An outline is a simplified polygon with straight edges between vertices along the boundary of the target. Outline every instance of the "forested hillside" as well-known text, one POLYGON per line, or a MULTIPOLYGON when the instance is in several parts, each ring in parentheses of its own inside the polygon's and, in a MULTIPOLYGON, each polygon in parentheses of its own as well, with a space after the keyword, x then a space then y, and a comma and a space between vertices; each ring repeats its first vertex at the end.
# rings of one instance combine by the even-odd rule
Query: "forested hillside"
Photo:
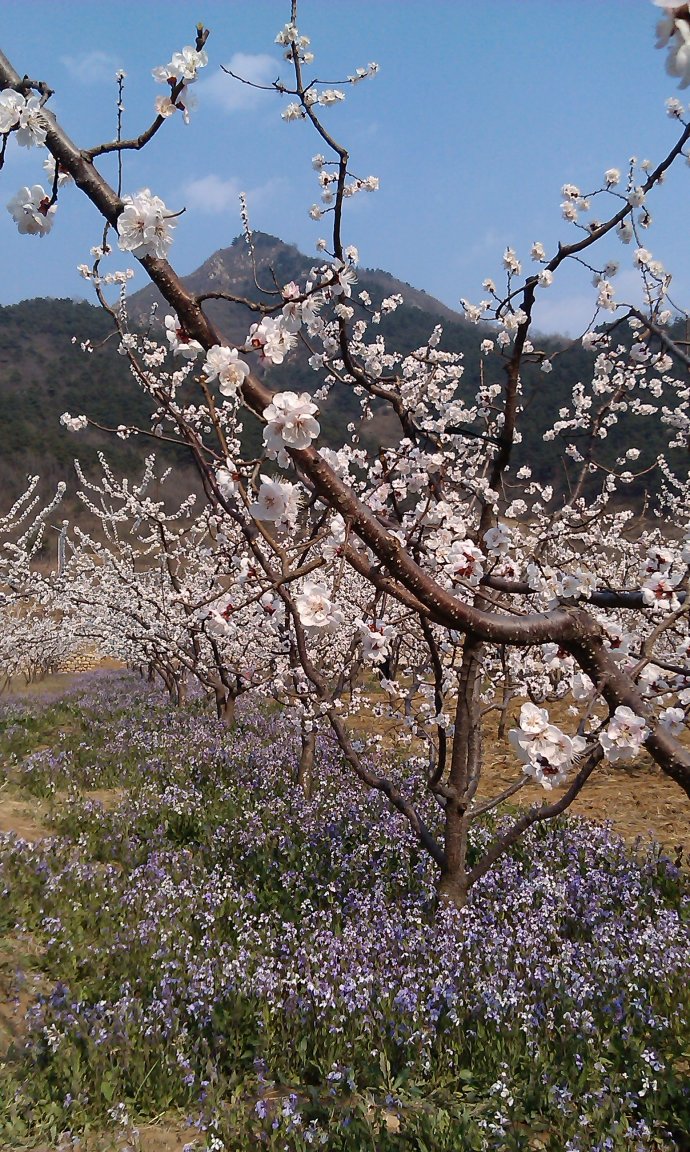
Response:
MULTIPOLYGON (((143 437, 126 440, 93 429, 75 436, 59 424, 62 412, 83 413, 109 429, 125 423, 149 429, 152 404, 131 376, 125 360, 119 354, 110 318, 91 303, 40 298, 0 309, 0 482, 5 493, 17 492, 27 474, 40 473, 46 487, 64 479, 74 491, 73 457, 78 456, 86 471, 97 466, 97 451, 105 451, 115 470, 136 475, 142 457, 151 451, 151 441, 143 437)), ((424 344, 437 323, 443 326, 442 348, 463 353, 465 370, 462 387, 468 398, 475 394, 479 375, 481 330, 435 299, 380 270, 360 270, 355 292, 368 291, 374 305, 384 296, 401 293, 406 303, 382 320, 378 328, 390 348, 408 352, 424 344)), ((536 475, 567 488, 569 472, 558 441, 543 443, 540 431, 567 401, 575 381, 591 379, 593 356, 578 344, 550 337, 540 344, 552 359, 553 371, 546 376, 536 365, 527 365, 523 374, 524 405, 523 438, 516 463, 529 461, 536 475)), ((314 261, 274 237, 255 234, 253 258, 242 236, 229 248, 218 251, 185 281, 197 293, 227 292, 249 300, 278 301, 278 288, 291 280, 303 281, 314 261)), ((342 437, 342 428, 359 416, 359 401, 347 388, 337 385, 321 412, 324 443, 342 437)), ((204 306, 225 338, 241 344, 255 315, 239 304, 209 298, 204 306)), ((308 366, 306 349, 299 349, 281 366, 265 373, 266 380, 286 389, 315 391, 320 379, 308 366)), ((133 295, 129 305, 132 322, 149 325, 162 336, 165 308, 151 309, 159 301, 152 287, 133 295)), ((605 460, 613 461, 623 434, 628 444, 637 444, 635 415, 623 414, 602 447, 605 460)), ((362 428, 363 439, 394 442, 400 434, 387 417, 375 419, 362 428)), ((650 441, 648 429, 641 450, 639 470, 651 463, 666 444, 663 432, 650 441)), ((173 453, 163 457, 183 470, 178 490, 193 483, 193 474, 183 451, 173 453)), ((485 363, 486 383, 501 382, 502 367, 493 356, 485 363)), ((246 433, 258 449, 261 434, 256 420, 248 415, 246 433)), ((648 479, 638 484, 641 505, 648 479)))

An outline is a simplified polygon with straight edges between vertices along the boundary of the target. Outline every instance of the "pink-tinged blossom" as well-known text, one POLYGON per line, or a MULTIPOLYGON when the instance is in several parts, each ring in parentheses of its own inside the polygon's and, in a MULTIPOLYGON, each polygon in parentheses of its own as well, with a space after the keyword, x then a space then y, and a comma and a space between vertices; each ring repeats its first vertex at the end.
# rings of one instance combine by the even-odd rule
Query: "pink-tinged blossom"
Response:
POLYGON ((499 524, 495 527, 490 529, 484 534, 483 539, 487 549, 492 555, 505 555, 509 550, 512 543, 512 534, 510 530, 506 525, 499 524))
POLYGON ((279 527, 287 527, 295 522, 299 509, 299 486, 291 483, 273 480, 268 476, 261 474, 261 483, 256 500, 249 508, 250 514, 257 520, 273 522, 279 527))
POLYGON ((118 243, 121 250, 130 251, 139 259, 148 256, 164 259, 172 242, 172 230, 175 226, 164 203, 159 197, 153 196, 149 189, 143 189, 135 195, 124 197, 125 208, 117 220, 118 243))
POLYGON ((296 344, 296 336, 289 329, 282 317, 278 318, 266 317, 260 323, 251 325, 248 342, 251 348, 258 350, 265 359, 276 365, 282 364, 287 354, 296 344))
POLYGON ((362 643, 362 657, 368 663, 376 665, 383 663, 390 652, 390 646, 396 634, 395 628, 391 625, 376 621, 369 623, 361 619, 356 621, 362 643))
POLYGON ((289 391, 276 394, 262 414, 267 423, 262 436, 269 458, 277 458, 281 464, 288 461, 284 450, 286 446, 298 449, 307 448, 320 432, 320 426, 314 415, 318 410, 307 392, 299 394, 289 391))
POLYGON ((37 235, 43 237, 51 230, 56 209, 56 204, 50 205, 50 198, 41 185, 21 188, 7 204, 7 208, 17 225, 20 234, 37 235))
POLYGON ((167 315, 164 320, 167 340, 171 351, 179 354, 189 359, 195 358, 203 349, 200 343, 189 336, 175 315, 167 315))
POLYGON ((235 395, 242 385, 250 370, 248 365, 239 359, 237 349, 219 345, 215 345, 207 351, 204 369, 207 380, 211 381, 217 378, 219 383, 219 390, 223 396, 235 395))
POLYGON ((295 597, 295 602, 302 626, 307 630, 313 632, 326 632, 335 630, 342 622, 343 618, 342 612, 337 607, 330 598, 328 590, 324 585, 306 580, 303 586, 302 592, 295 597))
POLYGON ((683 709, 679 707, 668 707, 659 715, 659 722, 672 736, 677 737, 681 735, 685 729, 686 725, 686 718, 683 709))
POLYGON ((665 610, 676 611, 681 607, 675 593, 675 588, 679 581, 680 577, 670 577, 667 573, 653 572, 648 576, 642 587, 642 598, 645 605, 655 610, 665 610))
POLYGON ((509 739, 523 765, 523 772, 533 778, 543 787, 548 790, 563 783, 571 767, 586 746, 586 741, 580 737, 569 737, 549 721, 548 712, 528 702, 521 709, 518 729, 510 730, 509 739))
POLYGON ((482 553, 470 539, 464 539, 453 543, 448 553, 445 564, 446 571, 453 581, 461 581, 474 586, 478 585, 483 575, 483 565, 484 557, 482 553))
POLYGON ((615 711, 605 731, 599 735, 599 742, 604 750, 607 761, 615 762, 633 759, 639 752, 649 732, 644 718, 637 715, 627 706, 619 706, 615 711))

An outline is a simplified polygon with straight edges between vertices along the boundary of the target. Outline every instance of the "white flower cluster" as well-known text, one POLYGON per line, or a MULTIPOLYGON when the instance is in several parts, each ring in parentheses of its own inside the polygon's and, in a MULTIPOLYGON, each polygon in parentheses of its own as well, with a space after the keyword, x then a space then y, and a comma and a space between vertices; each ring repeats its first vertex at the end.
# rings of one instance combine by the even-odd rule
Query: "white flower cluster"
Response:
POLYGON ((628 706, 618 706, 615 711, 606 729, 599 737, 599 741, 604 751, 607 760, 614 762, 633 759, 639 752, 647 736, 649 731, 643 718, 635 714, 628 706))
POLYGON ((277 318, 265 317, 261 322, 251 326, 248 341, 249 348, 259 351, 262 357, 276 365, 282 364, 287 354, 297 343, 294 328, 299 326, 299 320, 293 322, 288 308, 288 314, 277 318))
POLYGON ((670 75, 679 79, 679 86, 682 90, 690 85, 690 20, 687 7, 669 3, 664 0, 655 0, 656 5, 665 9, 665 17, 657 24, 657 48, 668 47, 666 70, 670 75))
POLYGON ((238 392, 250 370, 248 365, 239 359, 237 349, 218 345, 214 345, 207 352, 204 367, 204 372, 208 381, 218 379, 220 393, 225 396, 233 396, 238 392))
POLYGON ((42 112, 40 101, 37 96, 26 97, 11 89, 0 92, 0 134, 14 132, 18 145, 25 147, 30 147, 45 144, 47 132, 46 120, 42 112))
POLYGON ((308 50, 310 43, 310 37, 302 36, 294 23, 287 23, 275 37, 275 43, 285 47, 285 59, 292 60, 293 49, 297 52, 299 61, 304 64, 311 64, 314 59, 313 53, 308 50))
POLYGON ((330 598, 328 589, 323 585, 305 579, 302 592, 295 597, 295 603, 302 625, 307 631, 315 633, 325 633, 336 630, 344 619, 341 611, 330 598))
MULTIPOLYGON (((681 606, 676 594, 676 588, 681 583, 684 573, 679 570, 674 573, 672 570, 676 554, 671 549, 658 547, 648 549, 646 562, 644 567, 645 577, 641 590, 644 604, 654 611, 667 611, 676 612, 681 606)), ((687 553, 685 549, 681 553, 681 559, 685 564, 687 553)))
POLYGON ((390 646, 396 634, 395 628, 378 620, 368 623, 361 618, 355 622, 360 634, 362 645, 362 656, 367 663, 378 665, 384 662, 390 651, 390 646))
POLYGON ((181 51, 173 54, 171 61, 166 65, 157 67, 152 70, 152 75, 157 82, 170 85, 171 96, 161 96, 156 99, 156 108, 158 115, 166 118, 171 116, 179 109, 182 113, 185 123, 189 123, 189 112, 194 106, 194 100, 189 91, 189 85, 195 81, 199 70, 208 64, 207 52, 186 45, 181 51), (174 89, 176 89, 174 100, 172 95, 174 89))
POLYGON ((194 359, 203 349, 200 343, 190 337, 175 315, 167 315, 164 319, 166 338, 170 347, 171 352, 180 354, 187 359, 194 359))
POLYGON ((175 226, 165 204, 159 197, 152 195, 149 189, 144 189, 132 196, 126 196, 123 200, 125 206, 117 221, 118 243, 121 251, 130 251, 139 259, 148 256, 164 259, 172 241, 172 230, 175 226))
POLYGON ((523 764, 523 772, 532 777, 547 790, 563 783, 572 765, 585 749, 586 741, 578 736, 571 738, 550 722, 548 712, 531 703, 524 703, 521 708, 519 721, 520 727, 509 732, 509 739, 523 764))
POLYGON ((283 468, 289 465, 289 458, 285 450, 286 446, 297 449, 307 448, 320 432, 320 426, 314 415, 318 410, 307 392, 299 394, 289 391, 276 394, 263 413, 266 424, 263 435, 264 444, 269 458, 276 459, 283 468))
POLYGON ((69 430, 75 432, 80 431, 88 427, 88 418, 84 415, 80 415, 73 418, 68 411, 60 416, 60 423, 69 430))
POLYGON ((30 187, 26 186, 20 189, 8 203, 7 208, 18 227, 20 234, 44 236, 51 230, 57 205, 50 203, 51 198, 42 186, 37 184, 30 187))
POLYGON ((251 515, 257 520, 273 522, 279 528, 287 528, 293 525, 296 521, 299 510, 300 489, 298 485, 287 482, 274 480, 267 476, 262 474, 260 478, 261 484, 257 494, 257 500, 249 508, 251 515))

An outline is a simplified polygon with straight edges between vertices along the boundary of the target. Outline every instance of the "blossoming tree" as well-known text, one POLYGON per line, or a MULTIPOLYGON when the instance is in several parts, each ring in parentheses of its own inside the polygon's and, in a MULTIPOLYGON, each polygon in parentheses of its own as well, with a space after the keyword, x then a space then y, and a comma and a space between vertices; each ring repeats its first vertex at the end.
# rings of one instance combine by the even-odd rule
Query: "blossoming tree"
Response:
MULTIPOLYGON (((664 455, 657 462, 658 482, 645 515, 628 495, 638 451, 631 443, 612 464, 601 456, 602 440, 627 410, 668 429, 667 444, 688 448, 690 426, 687 352, 673 341, 669 275, 641 241, 654 191, 674 161, 688 154, 690 123, 681 101, 670 99, 667 112, 679 127, 674 145, 654 167, 632 163, 625 175, 610 167, 591 193, 566 183, 561 213, 574 235, 552 252, 535 242, 529 275, 512 247, 504 252, 505 285, 485 281, 486 299, 463 303, 467 319, 477 324, 485 371, 471 379, 458 355, 445 352, 440 327, 410 354, 386 346, 378 323, 399 301, 374 302, 357 290, 357 249, 344 241, 346 200, 376 188, 376 178, 353 175, 348 152, 326 126, 322 112, 377 69, 361 67, 340 86, 323 85, 309 73, 314 58, 292 2, 290 22, 277 34, 292 78, 272 85, 288 101, 282 119, 311 125, 325 151, 312 160, 321 196, 309 215, 332 222, 330 239, 304 284, 289 283, 257 304, 243 344, 230 348, 167 260, 177 220, 150 189, 125 194, 109 185, 97 168, 99 156, 136 153, 177 113, 189 117, 189 90, 207 60, 205 31, 153 75, 168 91, 156 101, 156 119, 138 136, 83 148, 71 141, 50 110, 50 88, 23 75, 0 55, 2 160, 8 138, 49 151, 51 185, 24 187, 7 205, 21 232, 40 237, 57 224, 64 181, 70 178, 104 216, 107 237, 84 272, 111 313, 134 372, 155 401, 157 435, 183 438, 196 462, 208 501, 245 565, 250 587, 245 603, 278 605, 285 624, 285 655, 307 729, 331 725, 350 767, 365 786, 385 793, 438 864, 440 894, 462 905, 469 888, 526 829, 567 809, 601 761, 624 763, 644 748, 690 797, 690 754, 682 741, 690 708, 688 605, 690 522, 687 467, 664 455), (551 361, 532 333, 539 302, 565 263, 583 262, 595 274, 596 316, 581 342, 595 354, 592 378, 579 383, 555 423, 544 421, 542 437, 560 443, 569 481, 556 491, 514 461, 528 392, 528 364, 549 373, 551 361), (107 303, 106 285, 127 277, 105 271, 110 240, 140 263, 171 308, 160 343, 129 328, 125 308, 107 303), (377 410, 391 413, 399 430, 395 441, 368 452, 355 425, 337 447, 320 445, 319 401, 338 392, 359 398, 362 427, 377 410), (565 787, 556 800, 533 804, 505 825, 479 859, 467 860, 471 822, 533 784, 565 787), (514 710, 517 722, 508 735, 517 767, 516 782, 496 795, 479 798, 487 734, 506 729, 514 710), (299 344, 306 349, 316 387, 272 392, 260 378, 256 364, 282 365, 299 344), (617 300, 615 264, 598 260, 599 243, 616 235, 641 276, 643 307, 617 300), (405 760, 376 754, 382 738, 361 723, 366 692, 405 760), (263 425, 263 457, 247 458, 240 417, 248 409, 263 425), (420 778, 443 810, 439 835, 420 778), (548 705, 570 710, 569 731, 554 723, 548 705)), ((668 49, 668 71, 685 85, 690 81, 688 6, 663 5, 658 41, 668 49)), ((67 426, 80 427, 89 418, 65 416, 67 426)))

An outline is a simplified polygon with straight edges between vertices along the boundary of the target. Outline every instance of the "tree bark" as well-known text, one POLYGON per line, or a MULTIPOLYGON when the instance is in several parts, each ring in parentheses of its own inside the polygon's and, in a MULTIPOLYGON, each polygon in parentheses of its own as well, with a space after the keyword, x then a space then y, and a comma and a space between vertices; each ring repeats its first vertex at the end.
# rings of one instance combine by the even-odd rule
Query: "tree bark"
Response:
POLYGON ((313 794, 316 740, 316 734, 313 730, 308 732, 303 729, 301 733, 301 751, 297 769, 297 784, 301 787, 306 799, 310 800, 313 794))

